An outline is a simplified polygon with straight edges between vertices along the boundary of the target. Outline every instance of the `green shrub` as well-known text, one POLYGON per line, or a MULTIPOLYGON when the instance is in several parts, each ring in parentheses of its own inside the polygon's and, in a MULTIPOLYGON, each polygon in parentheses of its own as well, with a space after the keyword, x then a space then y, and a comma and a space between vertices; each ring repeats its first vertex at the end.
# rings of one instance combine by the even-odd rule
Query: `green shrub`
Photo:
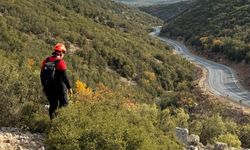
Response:
POLYGON ((202 122, 198 120, 196 120, 192 121, 189 125, 189 127, 190 133, 198 135, 200 135, 202 131, 202 126, 203 126, 202 122))
POLYGON ((98 103, 81 102, 72 105, 59 111, 59 116, 53 120, 50 131, 49 132, 47 141, 48 149, 98 149, 102 150, 123 149, 149 149, 147 150, 156 149, 180 149, 180 146, 176 143, 174 139, 171 139, 163 134, 160 130, 156 128, 154 120, 157 119, 155 115, 151 116, 151 110, 146 107, 140 107, 132 109, 126 109, 116 103, 109 101, 98 103), (149 118, 153 117, 153 119, 149 118))
POLYGON ((220 135, 219 137, 215 138, 214 142, 215 141, 222 142, 227 144, 227 145, 231 147, 240 148, 241 144, 241 142, 238 137, 237 135, 233 135, 233 134, 228 133, 224 135, 220 135))
POLYGON ((40 132, 40 133, 44 132, 48 129, 50 122, 50 120, 48 116, 48 113, 43 106, 44 105, 36 104, 38 103, 34 104, 33 102, 27 102, 23 104, 22 105, 21 110, 19 116, 20 114, 20 117, 17 126, 24 129, 28 129, 29 131, 36 132, 40 132))
POLYGON ((250 147, 250 141, 249 143, 250 139, 250 125, 247 125, 239 127, 239 131, 238 136, 242 144, 242 147, 250 147))
POLYGON ((166 109, 161 112, 160 117, 160 127, 164 132, 169 133, 167 132, 173 133, 175 132, 175 128, 178 127, 186 128, 188 124, 189 115, 182 109, 181 108, 179 109, 166 109))
POLYGON ((203 123, 203 126, 202 131, 200 135, 201 139, 201 142, 204 144, 211 143, 213 142, 213 138, 214 138, 226 133, 227 130, 225 124, 222 119, 222 117, 218 114, 216 114, 211 117, 206 118, 203 123))

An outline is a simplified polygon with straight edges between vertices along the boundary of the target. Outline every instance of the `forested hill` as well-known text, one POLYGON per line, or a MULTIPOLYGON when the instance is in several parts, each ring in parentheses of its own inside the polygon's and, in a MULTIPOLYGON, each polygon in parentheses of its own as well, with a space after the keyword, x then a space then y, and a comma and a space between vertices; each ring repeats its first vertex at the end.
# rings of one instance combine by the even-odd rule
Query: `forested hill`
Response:
POLYGON ((191 1, 180 1, 182 2, 177 2, 172 4, 156 5, 144 7, 140 7, 140 10, 144 11, 154 16, 156 16, 165 21, 166 22, 167 22, 188 10, 191 6, 192 7, 193 2, 191 1))
POLYGON ((193 45, 199 47, 203 50, 211 51, 216 53, 220 53, 226 56, 229 60, 238 62, 245 61, 248 63, 250 60, 250 49, 249 45, 250 41, 250 1, 248 0, 198 0, 195 6, 189 10, 189 11, 178 17, 164 27, 162 33, 163 34, 173 37, 182 37, 193 45))
POLYGON ((179 82, 192 79, 189 69, 179 64, 186 62, 177 57, 173 56, 166 52, 166 47, 148 36, 147 30, 153 26, 161 23, 161 21, 133 8, 107 0, 103 1, 95 0, 89 0, 83 1, 79 0, 65 1, 35 1, 25 0, 23 1, 5 1, 0 4, 1 18, 1 42, 0 40, 1 55, 7 59, 9 63, 13 63, 20 68, 25 67, 27 61, 31 62, 33 71, 39 71, 39 67, 40 63, 44 57, 51 54, 54 44, 58 42, 64 42, 69 50, 69 55, 65 58, 68 63, 69 73, 73 78, 74 82, 79 79, 87 83, 87 85, 94 88, 95 84, 101 82, 107 86, 116 89, 121 77, 127 80, 132 80, 140 85, 127 89, 132 91, 138 88, 143 94, 133 93, 142 100, 144 96, 153 98, 165 90, 174 90, 179 82), (157 78, 146 87, 143 82, 146 77, 143 72, 148 72, 157 78), (173 68, 171 72, 165 72, 166 68, 173 68), (177 69, 185 72, 178 73, 177 69), (180 62, 178 65, 173 62, 180 62), (163 63, 157 63, 158 60, 163 63))

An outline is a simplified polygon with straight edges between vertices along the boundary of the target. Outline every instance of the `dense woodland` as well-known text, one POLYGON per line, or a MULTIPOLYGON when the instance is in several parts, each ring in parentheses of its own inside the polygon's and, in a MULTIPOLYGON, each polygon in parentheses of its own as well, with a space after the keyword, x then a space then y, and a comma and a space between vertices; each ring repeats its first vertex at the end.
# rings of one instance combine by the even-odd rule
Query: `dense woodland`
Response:
POLYGON ((152 26, 162 24, 160 20, 133 8, 107 0, 21 0, 6 0, 0 3, 0 115, 0 126, 15 126, 35 132, 42 132, 46 134, 47 149, 116 149, 144 149, 170 149, 182 149, 182 145, 175 138, 175 127, 188 127, 192 133, 200 135, 204 144, 220 141, 228 142, 231 146, 240 147, 238 146, 250 147, 250 136, 249 116, 245 115, 242 119, 230 117, 230 107, 213 103, 204 102, 205 98, 194 94, 195 84, 195 70, 194 66, 182 58, 171 53, 167 46, 148 36, 148 32, 152 26), (65 59, 67 63, 68 73, 74 89, 74 94, 70 99, 70 105, 60 110, 56 118, 50 121, 44 106, 48 103, 43 93, 39 78, 41 61, 52 53, 53 47, 58 41, 66 44, 68 50, 65 59), (205 103, 208 110, 200 110, 205 103))
POLYGON ((238 62, 242 62, 250 63, 250 27, 249 29, 250 21, 250 0, 198 0, 194 6, 185 13, 174 19, 174 21, 168 23, 163 29, 163 34, 173 37, 182 37, 189 43, 193 46, 197 47, 201 50, 207 52, 211 52, 217 54, 221 54, 231 61, 238 62))

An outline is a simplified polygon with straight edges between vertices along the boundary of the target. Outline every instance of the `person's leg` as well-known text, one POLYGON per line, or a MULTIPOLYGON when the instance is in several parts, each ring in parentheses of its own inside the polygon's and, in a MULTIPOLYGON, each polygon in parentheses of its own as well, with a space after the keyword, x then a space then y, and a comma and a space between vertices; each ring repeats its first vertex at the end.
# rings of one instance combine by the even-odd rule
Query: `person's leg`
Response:
POLYGON ((51 91, 53 90, 47 89, 45 90, 44 90, 50 105, 49 108, 49 115, 51 120, 53 118, 55 114, 55 110, 57 109, 58 105, 58 98, 54 92, 51 91))
POLYGON ((53 99, 52 99, 48 102, 50 103, 49 112, 50 119, 53 119, 56 114, 55 113, 56 110, 58 106, 58 101, 56 97, 54 95, 53 99))

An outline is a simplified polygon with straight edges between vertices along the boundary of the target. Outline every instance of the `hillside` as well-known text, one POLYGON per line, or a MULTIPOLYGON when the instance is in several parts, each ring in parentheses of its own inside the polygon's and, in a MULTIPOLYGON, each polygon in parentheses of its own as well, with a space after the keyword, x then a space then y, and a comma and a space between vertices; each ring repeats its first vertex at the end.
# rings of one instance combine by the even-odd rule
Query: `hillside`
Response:
POLYGON ((211 51, 218 54, 222 54, 228 59, 232 61, 239 62, 244 61, 248 63, 250 59, 250 51, 249 46, 250 40, 249 36, 250 30, 249 26, 250 8, 250 1, 241 1, 227 0, 221 1, 211 0, 205 1, 199 0, 196 4, 192 9, 175 19, 170 23, 165 26, 161 33, 173 37, 182 37, 192 45, 195 46, 200 47, 200 50, 211 51))
MULTIPOLYGON (((103 146, 120 147, 133 146, 137 149, 144 149, 147 145, 153 149, 168 145, 174 149, 180 146, 175 139, 170 138, 172 134, 166 137, 158 126, 157 119, 159 109, 154 104, 156 98, 165 97, 163 93, 170 90, 173 95, 191 88, 194 75, 191 70, 193 66, 181 58, 171 54, 166 46, 148 36, 147 32, 151 27, 162 23, 161 21, 135 9, 107 0, 88 0, 60 1, 27 0, 17 1, 8 0, 0 3, 0 60, 1 64, 0 69, 0 115, 0 126, 14 126, 32 131, 47 132, 47 140, 50 149, 86 149, 93 147, 91 143, 104 141, 103 146), (68 49, 65 59, 67 63, 68 71, 75 95, 70 98, 73 104, 66 109, 67 113, 63 113, 51 124, 44 106, 48 103, 42 91, 39 77, 41 61, 51 54, 53 47, 57 42, 64 42, 68 49), (98 137, 90 141, 80 139, 91 139, 87 136, 98 137), (62 145, 64 141, 59 139, 67 140, 66 145, 62 145), (135 110, 129 108, 135 105, 135 110), (103 128, 97 127, 102 124, 103 128), (69 136, 65 139, 64 134, 69 136), (170 142, 175 143, 170 146, 170 142)), ((176 114, 185 114, 183 110, 176 114)))
POLYGON ((134 6, 147 6, 151 5, 166 4, 171 4, 183 1, 187 1, 185 0, 113 0, 117 2, 122 2, 122 3, 134 6))
POLYGON ((250 69, 249 60, 250 62, 250 49, 249 45, 250 41, 249 35, 250 31, 249 27, 250 5, 250 1, 235 1, 231 0, 221 1, 216 1, 211 0, 207 1, 197 1, 195 5, 186 13, 180 16, 164 27, 162 34, 176 38, 181 36, 186 42, 195 47, 197 53, 202 55, 207 58, 224 63, 231 66, 237 71, 240 78, 240 81, 246 89, 250 89, 250 77, 248 73, 250 69))
POLYGON ((140 7, 140 10, 144 11, 154 16, 156 16, 166 22, 167 22, 188 10, 190 8, 191 8, 193 3, 190 1, 184 1, 180 2, 177 2, 173 4, 157 5, 150 6, 144 7, 140 7))
POLYGON ((172 53, 167 46, 149 36, 147 31, 153 26, 162 24, 161 20, 157 19, 134 8, 108 0, 39 0, 35 1, 31 0, 7 0, 0 3, 0 119, 0 127, 16 127, 33 132, 40 132, 45 134, 45 148, 50 150, 61 149, 99 149, 103 150, 118 149, 139 149, 143 150, 168 149, 183 149, 183 145, 175 137, 175 127, 189 128, 191 133, 201 136, 203 144, 213 143, 217 141, 228 142, 228 138, 234 138, 228 146, 238 146, 250 147, 248 140, 250 134, 249 115, 213 100, 209 101, 196 87, 195 75, 197 71, 194 66, 182 58, 172 53), (53 46, 58 42, 64 42, 67 48, 67 52, 64 59, 67 63, 67 71, 75 94, 70 97, 70 105, 58 111, 58 115, 54 120, 49 120, 47 110, 43 107, 48 103, 42 91, 39 77, 41 61, 52 53, 53 46), (225 134, 230 136, 221 136, 225 134))

